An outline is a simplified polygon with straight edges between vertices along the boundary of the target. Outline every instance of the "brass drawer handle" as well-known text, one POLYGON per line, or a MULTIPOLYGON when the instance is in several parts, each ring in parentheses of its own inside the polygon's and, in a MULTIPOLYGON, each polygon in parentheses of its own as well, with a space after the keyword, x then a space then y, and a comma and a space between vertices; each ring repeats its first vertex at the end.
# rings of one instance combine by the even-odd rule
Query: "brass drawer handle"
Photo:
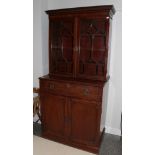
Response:
POLYGON ((69 88, 72 86, 70 84, 66 84, 66 87, 69 88))
POLYGON ((84 89, 84 94, 85 96, 89 95, 89 90, 88 89, 84 89))
POLYGON ((50 89, 54 89, 55 88, 54 84, 50 84, 49 87, 50 89))

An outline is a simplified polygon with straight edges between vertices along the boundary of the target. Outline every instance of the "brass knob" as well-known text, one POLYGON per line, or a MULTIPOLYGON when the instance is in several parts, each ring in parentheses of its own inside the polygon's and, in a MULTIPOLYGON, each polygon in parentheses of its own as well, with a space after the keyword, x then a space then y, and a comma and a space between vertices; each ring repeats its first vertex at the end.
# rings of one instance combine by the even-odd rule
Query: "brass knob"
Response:
POLYGON ((72 86, 69 84, 67 84, 66 87, 69 88, 72 86))
POLYGON ((50 89, 54 89, 55 85, 54 87, 54 84, 50 84, 49 87, 50 89))
POLYGON ((84 89, 84 94, 85 96, 89 95, 89 91, 86 87, 86 89, 84 89))

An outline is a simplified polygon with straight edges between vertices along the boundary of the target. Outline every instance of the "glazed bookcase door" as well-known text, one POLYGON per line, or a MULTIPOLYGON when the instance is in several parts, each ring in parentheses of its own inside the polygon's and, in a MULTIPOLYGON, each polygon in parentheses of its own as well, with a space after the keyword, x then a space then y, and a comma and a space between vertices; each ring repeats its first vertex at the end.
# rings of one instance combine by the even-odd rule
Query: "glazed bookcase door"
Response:
POLYGON ((52 75, 65 76, 72 76, 73 72, 73 53, 74 31, 74 20, 69 18, 65 19, 53 19, 50 21, 49 42, 50 40, 49 47, 49 55, 50 67, 49 67, 51 76, 52 75))
POLYGON ((107 22, 105 18, 93 18, 95 19, 87 18, 82 18, 80 19, 79 20, 79 46, 78 59, 77 72, 77 76, 81 78, 99 80, 103 80, 106 73, 106 59, 107 47, 106 43, 107 37, 107 22))

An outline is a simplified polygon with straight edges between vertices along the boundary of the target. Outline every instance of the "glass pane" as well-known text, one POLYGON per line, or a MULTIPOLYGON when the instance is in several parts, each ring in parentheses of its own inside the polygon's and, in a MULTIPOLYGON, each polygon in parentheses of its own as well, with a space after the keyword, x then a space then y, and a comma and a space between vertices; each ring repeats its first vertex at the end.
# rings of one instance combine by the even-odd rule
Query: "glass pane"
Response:
POLYGON ((103 76, 104 70, 104 63, 106 58, 105 55, 106 40, 105 31, 105 20, 103 19, 81 19, 80 22, 80 35, 79 62, 79 70, 78 75, 87 78, 98 78, 99 76, 103 76))
POLYGON ((61 75, 72 74, 73 72, 73 27, 74 23, 73 20, 59 19, 61 20, 56 20, 52 21, 51 26, 51 51, 52 61, 53 61, 51 66, 52 70, 52 73, 61 75))

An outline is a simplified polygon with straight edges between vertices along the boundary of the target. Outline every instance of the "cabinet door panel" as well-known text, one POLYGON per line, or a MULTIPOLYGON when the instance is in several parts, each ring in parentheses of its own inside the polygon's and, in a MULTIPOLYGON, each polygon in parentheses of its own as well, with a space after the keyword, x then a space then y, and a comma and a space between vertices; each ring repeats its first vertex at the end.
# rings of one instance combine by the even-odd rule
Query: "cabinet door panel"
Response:
POLYGON ((106 69, 107 55, 106 57, 107 49, 107 45, 106 43, 108 35, 107 34, 108 31, 107 26, 107 20, 104 18, 79 18, 79 33, 78 31, 79 37, 79 48, 77 70, 77 77, 88 79, 101 80, 103 80, 105 75, 106 69))
POLYGON ((63 137, 65 133, 64 134, 65 124, 65 114, 66 98, 64 97, 48 94, 46 92, 45 96, 41 96, 41 105, 42 117, 42 121, 43 133, 45 134, 49 134, 61 137, 63 137))
POLYGON ((59 19, 54 19, 51 21, 50 22, 50 47, 49 45, 50 51, 50 73, 54 75, 67 76, 72 76, 73 72, 73 53, 74 31, 74 19, 70 18, 63 18, 59 19))
POLYGON ((100 117, 99 119, 100 113, 100 109, 95 106, 88 101, 75 99, 71 99, 70 107, 71 115, 71 132, 70 137, 73 142, 84 144, 93 144, 97 143, 100 132, 99 131, 99 127, 100 117))

